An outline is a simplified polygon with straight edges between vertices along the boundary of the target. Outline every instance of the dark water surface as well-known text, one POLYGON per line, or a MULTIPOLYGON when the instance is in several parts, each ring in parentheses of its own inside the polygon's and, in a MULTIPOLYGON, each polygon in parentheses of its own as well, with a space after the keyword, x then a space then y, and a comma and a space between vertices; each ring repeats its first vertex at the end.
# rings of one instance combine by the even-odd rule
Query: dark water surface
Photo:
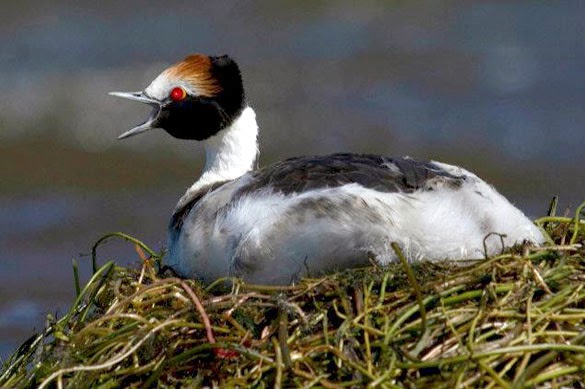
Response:
MULTIPOLYGON (((158 131, 118 143, 116 136, 146 117, 149 109, 107 97, 108 90, 141 90, 166 66, 193 52, 232 55, 241 64, 250 103, 255 108, 261 128, 262 164, 295 155, 346 151, 367 152, 435 159, 464 166, 482 176, 533 217, 544 213, 551 196, 560 194, 562 206, 575 206, 585 198, 585 44, 585 2, 488 1, 476 2, 316 1, 299 7, 293 2, 115 2, 85 3, 24 1, 3 5, 0 20, 0 81, 2 96, 0 100, 0 358, 4 358, 35 329, 42 328, 47 313, 63 315, 74 294, 71 259, 78 259, 84 281, 89 277, 89 253, 94 242, 107 232, 120 231, 136 236, 157 250, 164 246, 167 219, 177 199, 196 178, 203 161, 202 148, 195 143, 177 141, 158 131)), ((133 264, 138 258, 129 245, 111 241, 100 253, 100 261, 115 259, 121 264, 133 264)))

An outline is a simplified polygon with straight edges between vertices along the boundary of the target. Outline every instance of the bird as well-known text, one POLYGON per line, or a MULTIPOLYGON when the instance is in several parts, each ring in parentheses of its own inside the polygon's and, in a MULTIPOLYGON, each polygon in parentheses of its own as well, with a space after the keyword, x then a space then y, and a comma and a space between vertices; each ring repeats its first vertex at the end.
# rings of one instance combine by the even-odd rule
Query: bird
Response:
POLYGON ((121 134, 119 140, 156 128, 162 129, 175 138, 201 141, 205 149, 205 164, 198 180, 187 189, 174 208, 168 226, 168 243, 165 263, 180 276, 210 283, 219 278, 235 277, 254 284, 279 285, 294 284, 304 277, 314 277, 375 262, 382 267, 399 259, 393 242, 410 261, 460 260, 495 255, 504 248, 523 243, 537 245, 546 242, 542 231, 493 187, 465 168, 434 161, 421 161, 407 157, 390 157, 369 154, 341 153, 293 157, 256 169, 259 152, 256 114, 247 102, 239 65, 228 55, 215 56, 193 54, 162 71, 144 90, 137 92, 110 92, 111 95, 144 103, 152 107, 152 112, 145 122, 121 134))

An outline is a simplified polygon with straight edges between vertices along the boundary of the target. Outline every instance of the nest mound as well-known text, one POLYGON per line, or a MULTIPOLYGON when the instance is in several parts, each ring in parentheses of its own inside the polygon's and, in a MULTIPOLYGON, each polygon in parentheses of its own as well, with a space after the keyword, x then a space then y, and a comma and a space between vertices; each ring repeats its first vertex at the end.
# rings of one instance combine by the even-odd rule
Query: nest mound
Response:
POLYGON ((585 221, 579 220, 584 206, 579 207, 574 218, 549 216, 536 220, 551 237, 551 243, 542 248, 517 247, 496 257, 463 263, 409 263, 405 260, 391 266, 355 269, 317 279, 303 279, 297 286, 281 287, 250 285, 234 280, 230 291, 225 290, 225 279, 206 287, 194 281, 168 277, 160 271, 159 256, 135 239, 122 234, 113 234, 133 242, 144 259, 139 269, 120 268, 111 261, 97 269, 63 318, 50 320, 44 332, 28 339, 5 363, 0 374, 0 387, 221 387, 380 387, 384 388, 417 387, 506 387, 581 387, 585 373, 585 221))

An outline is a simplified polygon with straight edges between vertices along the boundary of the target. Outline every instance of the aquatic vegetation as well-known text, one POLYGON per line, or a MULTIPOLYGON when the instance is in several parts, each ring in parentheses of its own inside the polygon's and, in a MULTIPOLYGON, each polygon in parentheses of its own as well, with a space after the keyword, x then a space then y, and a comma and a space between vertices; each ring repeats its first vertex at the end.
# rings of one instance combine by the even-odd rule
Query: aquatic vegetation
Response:
POLYGON ((256 285, 225 279, 206 286, 195 281, 176 278, 164 266, 164 257, 134 238, 119 233, 106 236, 94 246, 94 275, 83 288, 76 279, 78 296, 64 318, 49 318, 45 331, 28 339, 5 363, 0 373, 0 387, 174 387, 178 386, 245 387, 377 387, 388 388, 415 387, 567 387, 581 384, 585 375, 585 202, 572 217, 556 216, 553 206, 549 215, 535 221, 551 236, 547 247, 520 246, 496 256, 463 263, 409 263, 394 246, 402 261, 390 266, 349 270, 317 279, 305 279, 293 286, 279 287, 256 285), (99 244, 117 236, 135 245, 142 264, 136 269, 121 268, 112 261, 98 267, 99 244))

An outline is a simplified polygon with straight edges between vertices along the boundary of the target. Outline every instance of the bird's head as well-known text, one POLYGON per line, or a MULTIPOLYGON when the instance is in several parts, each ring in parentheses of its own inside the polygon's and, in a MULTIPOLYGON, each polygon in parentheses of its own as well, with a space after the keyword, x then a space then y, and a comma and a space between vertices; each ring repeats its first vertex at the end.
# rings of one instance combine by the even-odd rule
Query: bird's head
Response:
POLYGON ((110 92, 111 95, 145 103, 152 106, 153 110, 147 121, 121 134, 118 139, 123 139, 154 128, 162 128, 174 137, 182 139, 204 140, 214 135, 231 124, 240 114, 245 106, 245 99, 243 85, 238 65, 227 55, 214 57, 201 54, 195 54, 189 56, 182 61, 164 70, 143 92, 110 92))

